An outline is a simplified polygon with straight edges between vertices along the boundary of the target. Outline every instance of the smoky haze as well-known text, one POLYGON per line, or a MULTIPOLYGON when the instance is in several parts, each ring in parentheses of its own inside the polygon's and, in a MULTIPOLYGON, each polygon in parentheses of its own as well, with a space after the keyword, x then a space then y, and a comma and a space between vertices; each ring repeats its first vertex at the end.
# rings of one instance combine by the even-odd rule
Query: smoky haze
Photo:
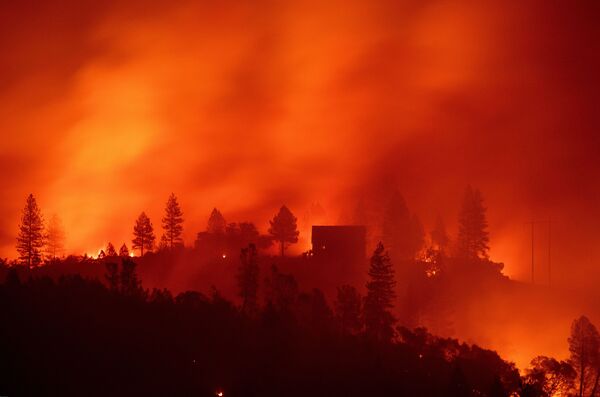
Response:
MULTIPOLYGON (((251 220, 264 232, 269 219, 284 202, 303 220, 312 203, 319 202, 327 213, 321 222, 336 223, 363 197, 397 187, 428 229, 440 213, 453 231, 462 193, 467 183, 478 187, 485 196, 490 226, 492 259, 505 262, 505 274, 526 281, 530 276, 530 233, 527 221, 552 219, 552 260, 555 283, 593 285, 600 279, 597 264, 600 139, 598 135, 598 4, 592 2, 507 4, 498 2, 310 2, 268 2, 200 5, 195 2, 95 2, 67 1, 57 5, 17 2, 0 5, 3 22, 0 31, 0 175, 4 186, 0 208, 0 255, 12 258, 20 212, 27 194, 34 192, 47 219, 56 212, 66 225, 68 252, 94 253, 108 241, 130 243, 134 219, 144 209, 158 228, 168 194, 176 192, 185 214, 185 243, 192 244, 196 232, 204 229, 211 209, 218 206, 229 221, 251 220)), ((538 225, 536 245, 540 282, 546 281, 547 245, 546 225, 538 225)), ((303 227, 298 251, 309 248, 308 222, 303 227)))

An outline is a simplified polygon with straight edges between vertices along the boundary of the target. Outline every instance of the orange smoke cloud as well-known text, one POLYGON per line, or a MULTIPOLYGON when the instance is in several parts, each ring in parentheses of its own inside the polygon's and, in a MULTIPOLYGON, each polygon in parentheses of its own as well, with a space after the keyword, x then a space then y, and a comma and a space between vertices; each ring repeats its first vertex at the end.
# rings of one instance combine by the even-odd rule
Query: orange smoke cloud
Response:
MULTIPOLYGON (((2 44, 13 56, 0 60, 0 70, 6 78, 0 97, 1 168, 6 187, 1 212, 0 256, 14 257, 14 236, 23 198, 34 191, 46 214, 59 213, 67 229, 69 252, 92 252, 109 240, 117 244, 130 241, 134 218, 145 209, 157 228, 168 193, 178 194, 185 213, 185 240, 189 245, 204 226, 211 207, 219 207, 230 221, 248 219, 262 227, 283 202, 302 219, 311 202, 319 202, 326 208, 326 222, 337 222, 362 194, 373 194, 380 188, 398 187, 427 226, 440 212, 452 225, 465 184, 479 185, 486 197, 490 216, 493 258, 506 262, 506 273, 524 279, 528 278, 528 241, 525 223, 533 217, 556 218, 556 248, 557 278, 580 281, 590 267, 577 255, 578 269, 566 271, 570 253, 597 241, 598 234, 582 214, 594 210, 599 188, 586 182, 598 176, 598 161, 591 158, 600 146, 593 132, 599 123, 590 103, 598 103, 593 87, 598 56, 589 38, 596 28, 586 6, 510 5, 441 1, 424 4, 417 2, 311 2, 204 5, 184 1, 128 4, 67 2, 58 10, 47 6, 2 5, 2 13, 12 22, 2 27, 2 44)), ((306 248, 308 223, 302 229, 306 248)))

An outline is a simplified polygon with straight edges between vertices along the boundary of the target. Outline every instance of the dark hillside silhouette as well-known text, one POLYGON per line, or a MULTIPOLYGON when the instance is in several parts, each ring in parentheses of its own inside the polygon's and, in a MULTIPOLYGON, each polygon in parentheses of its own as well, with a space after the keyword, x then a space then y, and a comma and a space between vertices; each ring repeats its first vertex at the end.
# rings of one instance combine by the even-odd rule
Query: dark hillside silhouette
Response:
POLYGON ((288 245, 299 241, 296 217, 284 206, 270 223, 269 237, 251 222, 228 222, 216 208, 210 215, 206 231, 198 233, 193 249, 179 241, 181 211, 175 211, 172 246, 166 227, 159 250, 154 250, 155 235, 149 218, 143 212, 135 223, 133 249, 140 249, 140 256, 132 257, 126 243, 117 251, 111 241, 95 256, 40 257, 39 267, 4 259, 0 264, 1 297, 10 328, 1 347, 7 358, 2 364, 7 376, 0 385, 15 395, 43 390, 47 394, 58 392, 68 395, 99 380, 98 375, 116 371, 113 381, 89 393, 126 395, 138 393, 214 395, 216 390, 226 390, 228 395, 355 395, 490 396, 544 397, 563 392, 589 397, 599 393, 599 335, 586 316, 574 322, 570 340, 571 358, 565 361, 546 356, 536 357, 520 378, 515 368, 492 351, 458 342, 451 337, 468 334, 470 327, 489 327, 493 320, 488 309, 510 313, 509 320, 520 315, 510 308, 532 299, 531 308, 545 296, 502 275, 503 264, 491 261, 487 254, 489 240, 484 202, 477 190, 467 189, 455 245, 439 217, 425 245, 422 227, 400 198, 395 202, 393 221, 383 228, 389 238, 395 235, 397 263, 380 242, 369 259, 364 256, 369 226, 316 226, 311 237, 312 248, 301 255, 282 255, 288 245), (32 344, 24 340, 32 337, 30 326, 45 334, 32 344), (70 367, 89 356, 98 360, 86 367, 70 367), (398 237, 402 234, 413 243, 409 252, 398 237), (79 302, 69 302, 66 312, 59 311, 68 295, 79 302), (279 256, 268 251, 272 242, 278 242, 279 256), (33 380, 25 376, 42 370, 45 375, 33 380), (57 359, 26 360, 38 354, 57 359), (26 319, 14 319, 24 313, 30 313, 26 319), (54 337, 55 346, 45 346, 54 337))
POLYGON ((600 1, 340 0, 329 1, 5 0, 0 4, 0 397, 38 396, 389 397, 600 397, 600 187, 600 1))
POLYGON ((63 277, 56 282, 44 277, 22 283, 12 270, 0 288, 0 310, 3 322, 12 326, 2 328, 0 342, 0 392, 9 395, 38 394, 87 395, 213 395, 220 389, 227 395, 295 396, 358 395, 399 395, 442 396, 462 387, 483 394, 500 387, 505 396, 519 389, 520 379, 514 367, 490 351, 461 344, 454 340, 437 338, 423 330, 413 332, 402 329, 398 341, 373 344, 354 332, 349 333, 335 326, 333 314, 322 294, 317 290, 310 293, 299 292, 291 279, 274 271, 272 275, 274 296, 254 321, 214 291, 208 295, 190 291, 172 297, 168 291, 156 290, 141 294, 132 261, 124 258, 118 286, 107 277, 110 288, 99 282, 76 276, 63 277))

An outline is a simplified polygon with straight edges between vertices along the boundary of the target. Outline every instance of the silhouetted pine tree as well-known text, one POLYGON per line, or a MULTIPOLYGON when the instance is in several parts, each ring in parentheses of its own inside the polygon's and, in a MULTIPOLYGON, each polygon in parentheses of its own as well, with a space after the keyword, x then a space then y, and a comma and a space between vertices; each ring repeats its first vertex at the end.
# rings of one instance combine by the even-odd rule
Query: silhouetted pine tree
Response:
POLYGON ((42 260, 42 250, 45 242, 43 217, 34 197, 31 193, 27 199, 25 208, 23 210, 19 232, 17 239, 17 250, 20 260, 28 266, 36 266, 40 264, 42 260))
POLYGON ((172 192, 167 202, 165 210, 165 215, 162 219, 162 226, 164 230, 164 235, 168 244, 168 248, 171 249, 175 246, 184 244, 181 235, 182 235, 183 227, 182 228, 183 220, 183 215, 176 197, 172 192))
POLYGON ((154 247, 155 237, 153 230, 153 227, 150 220, 143 211, 138 218, 134 227, 134 238, 132 241, 132 249, 140 249, 140 256, 144 256, 144 251, 152 251, 153 247, 154 247))
POLYGON ((170 249, 169 240, 164 233, 163 235, 162 233, 158 246, 158 251, 164 251, 170 249))
POLYGON ((116 257, 117 255, 117 253, 114 246, 111 242, 108 242, 106 249, 106 256, 111 257, 116 257))
POLYGON ((297 219, 288 208, 284 205, 270 222, 270 227, 268 231, 271 236, 273 236, 273 239, 279 242, 281 255, 283 257, 285 252, 286 244, 297 243, 299 232, 297 229, 297 219))
POLYGON ((209 218, 207 228, 207 232, 215 234, 224 234, 227 224, 225 219, 221 212, 216 208, 214 208, 209 218))
POLYGON ((142 297, 144 293, 142 288, 141 283, 137 275, 136 268, 137 264, 133 260, 129 258, 123 258, 122 263, 120 275, 119 277, 121 289, 121 293, 131 296, 137 296, 142 297))
POLYGON ((352 286, 346 285, 337 288, 337 297, 335 303, 335 311, 336 319, 342 332, 349 334, 356 334, 360 332, 362 328, 362 323, 361 319, 362 315, 362 299, 358 291, 352 286))
POLYGON ((423 247, 424 236, 423 227, 420 221, 416 215, 411 215, 404 199, 402 195, 396 191, 392 195, 383 215, 382 232, 383 240, 387 246, 395 260, 407 260, 414 259, 416 254, 423 247))
POLYGON ((109 289, 112 291, 118 291, 120 282, 120 279, 118 269, 118 263, 109 262, 105 264, 106 269, 105 278, 108 284, 109 289))
POLYGON ((351 216, 351 223, 355 225, 361 225, 366 226, 369 224, 368 211, 364 198, 360 198, 356 205, 353 212, 351 216))
POLYGON ((64 229, 60 220, 56 214, 51 217, 47 226, 46 233, 46 255, 48 259, 53 260, 63 255, 64 249, 65 234, 64 229))
POLYGON ((237 278, 239 291, 239 295, 242 300, 242 312, 248 314, 255 314, 258 310, 258 303, 257 299, 259 276, 259 268, 257 259, 257 251, 254 244, 249 244, 248 248, 245 248, 241 250, 240 260, 241 262, 237 278))
POLYGON ((295 278, 292 274, 286 274, 280 273, 277 267, 274 264, 271 268, 271 275, 265 280, 266 292, 265 296, 267 303, 267 307, 271 306, 278 311, 283 312, 289 311, 290 307, 294 304, 298 296, 298 284, 295 278))
POLYGON ((370 279, 367 283, 367 294, 364 304, 364 313, 365 329, 367 336, 379 341, 390 341, 394 333, 393 326, 396 321, 391 312, 395 295, 395 287, 394 270, 390 261, 389 254, 385 252, 383 244, 379 243, 370 260, 370 268, 368 272, 370 279))
POLYGON ((120 247, 119 252, 119 256, 122 257, 129 257, 129 252, 128 248, 125 243, 120 247))
POLYGON ((240 222, 238 226, 239 227, 240 239, 245 244, 255 243, 254 244, 258 243, 259 237, 259 233, 256 227, 253 223, 249 222, 240 222))
POLYGON ((486 209, 483 203, 483 198, 479 190, 473 188, 468 186, 465 193, 459 217, 459 230, 457 240, 457 244, 458 256, 470 259, 475 259, 479 258, 484 259, 488 259, 489 241, 489 233, 487 229, 488 225, 486 218, 486 209))
POLYGON ((433 244, 434 248, 441 252, 445 252, 450 240, 448 234, 446 230, 445 224, 441 216, 439 214, 436 218, 435 225, 433 229, 430 234, 432 244, 433 244))

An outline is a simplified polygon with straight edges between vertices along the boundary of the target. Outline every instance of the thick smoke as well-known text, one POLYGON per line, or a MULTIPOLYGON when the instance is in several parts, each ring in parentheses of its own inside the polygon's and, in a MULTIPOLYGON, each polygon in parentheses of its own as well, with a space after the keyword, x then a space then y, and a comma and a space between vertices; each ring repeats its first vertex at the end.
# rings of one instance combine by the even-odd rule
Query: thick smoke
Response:
MULTIPOLYGON (((4 192, 1 207, 0 243, 2 256, 14 257, 14 236, 25 196, 33 191, 47 216, 57 212, 67 227, 70 252, 94 252, 108 240, 118 244, 129 242, 133 219, 145 209, 157 227, 168 193, 178 194, 186 215, 185 239, 189 245, 204 226, 211 207, 219 207, 229 220, 252 220, 265 230, 267 220, 283 202, 303 218, 314 201, 326 208, 326 222, 335 222, 364 194, 374 194, 383 188, 398 188, 427 227, 439 212, 452 227, 464 187, 470 183, 483 190, 489 210, 493 259, 505 262, 507 274, 524 280, 529 277, 530 242, 527 221, 553 219, 553 252, 557 283, 596 282, 598 198, 598 77, 597 4, 550 5, 545 2, 509 5, 492 2, 375 2, 295 2, 287 4, 266 1, 255 4, 226 3, 202 6, 192 2, 119 3, 63 2, 61 6, 21 3, 3 4, 2 47, 0 93, 0 161, 4 192)), ((545 226, 539 225, 538 267, 546 266, 545 226)), ((308 247, 307 224, 299 251, 308 247)))

